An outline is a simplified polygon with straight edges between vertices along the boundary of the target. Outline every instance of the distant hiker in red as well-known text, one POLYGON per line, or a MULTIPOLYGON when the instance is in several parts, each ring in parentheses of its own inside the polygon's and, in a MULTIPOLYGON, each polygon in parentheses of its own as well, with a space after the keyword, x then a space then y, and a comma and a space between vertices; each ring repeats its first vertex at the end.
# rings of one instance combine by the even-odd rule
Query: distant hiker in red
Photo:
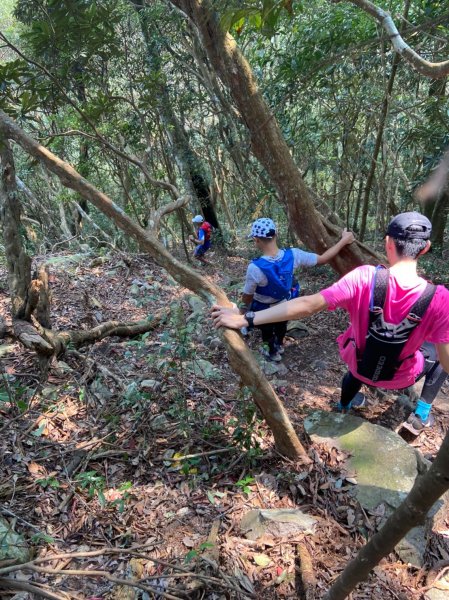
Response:
POLYGON ((339 409, 343 411, 363 406, 365 399, 360 390, 363 384, 388 389, 399 389, 411 386, 419 379, 424 378, 424 386, 416 407, 405 425, 415 434, 432 425, 431 406, 449 371, 449 290, 442 285, 433 286, 417 274, 417 260, 430 249, 431 222, 418 212, 406 212, 398 215, 391 220, 386 233, 385 248, 390 267, 361 266, 353 270, 330 287, 314 295, 301 297, 252 314, 240 315, 238 308, 213 307, 212 313, 216 327, 230 327, 236 329, 306 317, 323 310, 346 309, 350 317, 350 327, 337 339, 341 357, 349 368, 343 379, 339 409))
MULTIPOLYGON (((354 238, 353 234, 345 230, 340 241, 320 255, 304 251, 298 248, 292 248, 280 249, 277 244, 277 233, 276 226, 273 220, 269 218, 260 218, 252 223, 250 236, 254 241, 255 247, 261 252, 261 256, 250 263, 247 269, 245 284, 243 289, 241 310, 246 313, 248 311, 260 311, 290 299, 298 297, 300 286, 293 273, 301 267, 312 267, 327 263, 338 254, 343 247, 353 242, 354 238)), ((266 323, 260 327, 263 344, 261 351, 267 360, 278 362, 282 359, 284 338, 287 328, 287 320, 282 322, 266 323)))
POLYGON ((207 265, 211 263, 205 260, 204 255, 209 249, 211 245, 212 226, 200 215, 197 215, 191 220, 197 231, 197 237, 189 236, 190 242, 197 244, 197 245, 194 251, 194 257, 202 263, 200 264, 207 265))

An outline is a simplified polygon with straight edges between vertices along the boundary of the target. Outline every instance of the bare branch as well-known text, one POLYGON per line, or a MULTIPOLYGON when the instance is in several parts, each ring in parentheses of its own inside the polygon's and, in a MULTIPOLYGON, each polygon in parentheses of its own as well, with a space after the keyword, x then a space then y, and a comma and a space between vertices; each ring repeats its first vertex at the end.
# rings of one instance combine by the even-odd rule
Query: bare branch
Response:
POLYGON ((414 67, 416 71, 427 77, 437 79, 446 77, 449 73, 449 60, 437 63, 433 63, 424 59, 416 52, 404 41, 395 24, 390 14, 368 0, 348 0, 353 4, 357 6, 377 20, 387 33, 390 40, 395 51, 414 67))
POLYGON ((162 217, 184 206, 189 202, 190 198, 189 196, 182 196, 176 200, 163 206, 157 210, 152 212, 150 216, 149 223, 149 229, 153 231, 157 234, 160 225, 160 221, 162 217))

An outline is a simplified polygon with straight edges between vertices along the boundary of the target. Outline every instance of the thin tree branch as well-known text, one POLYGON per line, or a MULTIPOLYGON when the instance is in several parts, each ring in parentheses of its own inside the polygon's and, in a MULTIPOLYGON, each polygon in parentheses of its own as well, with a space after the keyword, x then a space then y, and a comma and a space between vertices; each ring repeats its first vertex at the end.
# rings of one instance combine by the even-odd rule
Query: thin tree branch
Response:
POLYGON ((142 172, 149 183, 157 187, 160 187, 174 194, 179 197, 180 193, 175 186, 168 182, 154 179, 150 174, 144 163, 135 156, 130 155, 123 151, 113 144, 99 132, 95 124, 78 106, 67 93, 57 78, 43 65, 31 59, 24 54, 6 38, 6 36, 0 31, 0 38, 15 52, 24 60, 28 63, 31 64, 43 72, 57 87, 67 101, 78 114, 92 129, 95 133, 96 138, 107 148, 119 156, 138 167, 142 172))
POLYGON ((437 79, 446 77, 449 73, 449 60, 433 63, 424 59, 405 42, 398 30, 390 14, 368 0, 347 0, 357 6, 376 19, 385 30, 390 40, 395 51, 414 67, 416 71, 427 77, 437 79))

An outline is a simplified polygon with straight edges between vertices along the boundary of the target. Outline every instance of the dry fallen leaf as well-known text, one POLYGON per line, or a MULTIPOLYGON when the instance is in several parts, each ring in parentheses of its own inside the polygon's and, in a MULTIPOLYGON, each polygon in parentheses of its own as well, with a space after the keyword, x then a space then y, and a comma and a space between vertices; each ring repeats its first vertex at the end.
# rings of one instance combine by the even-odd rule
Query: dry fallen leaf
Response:
POLYGON ((254 561, 257 565, 262 567, 266 567, 272 563, 271 558, 264 554, 257 554, 253 556, 254 560, 254 561))

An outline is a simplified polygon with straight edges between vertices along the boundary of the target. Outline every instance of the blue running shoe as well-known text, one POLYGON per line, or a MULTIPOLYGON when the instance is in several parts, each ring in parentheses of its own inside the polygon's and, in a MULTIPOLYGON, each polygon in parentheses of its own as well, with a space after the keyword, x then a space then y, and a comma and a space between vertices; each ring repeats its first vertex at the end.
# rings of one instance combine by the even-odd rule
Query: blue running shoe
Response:
POLYGON ((364 394, 358 392, 350 402, 345 406, 343 406, 340 401, 337 406, 337 410, 343 412, 347 412, 351 409, 360 409, 366 406, 366 398, 364 394))

